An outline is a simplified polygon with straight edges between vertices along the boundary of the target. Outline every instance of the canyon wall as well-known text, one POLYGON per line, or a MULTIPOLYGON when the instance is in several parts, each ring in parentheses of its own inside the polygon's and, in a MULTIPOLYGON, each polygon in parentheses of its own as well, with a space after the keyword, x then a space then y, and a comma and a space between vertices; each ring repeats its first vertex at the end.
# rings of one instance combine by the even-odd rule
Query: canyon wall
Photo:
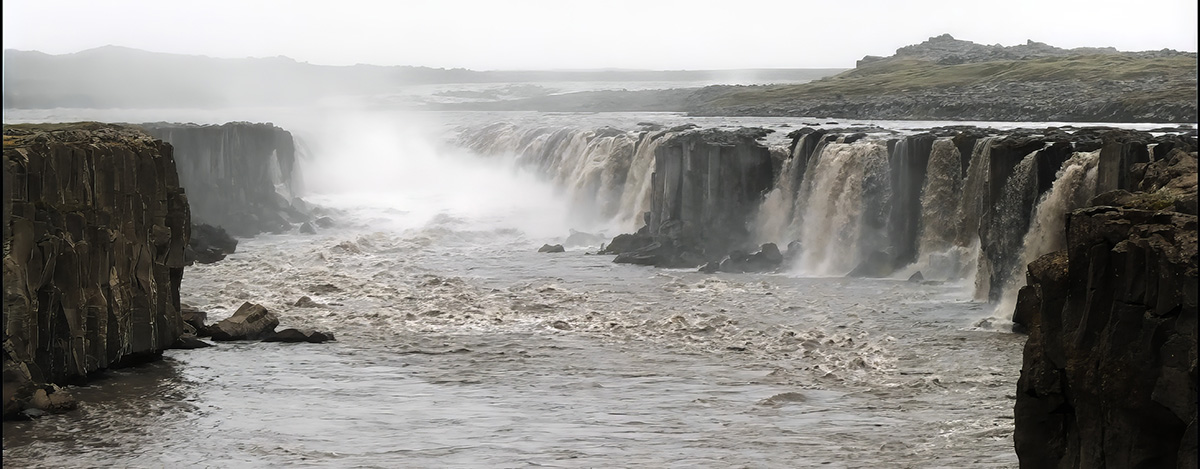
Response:
POLYGON ((232 122, 221 125, 203 125, 154 123, 140 125, 149 134, 174 146, 180 182, 187 192, 194 222, 221 227, 236 236, 251 236, 264 232, 283 232, 291 229, 293 224, 308 221, 307 207, 296 196, 299 178, 296 147, 291 133, 271 124, 232 122))
POLYGON ((47 383, 70 383, 102 369, 157 355, 184 333, 178 297, 190 227, 189 205, 177 177, 171 146, 129 127, 84 122, 80 124, 5 126, 3 184, 4 292, 4 413, 7 418, 29 405, 29 395, 45 395, 47 383))
POLYGON ((1037 259, 1028 266, 1026 284, 1020 291, 1013 320, 1029 330, 1016 403, 1015 447, 1023 467, 1197 467, 1197 279, 1196 154, 1176 148, 1155 162, 1127 165, 1127 155, 1146 155, 1140 148, 1109 141, 1101 156, 1102 184, 1135 190, 1116 189, 1096 196, 1089 207, 1071 212, 1065 222, 1066 248, 1037 259))

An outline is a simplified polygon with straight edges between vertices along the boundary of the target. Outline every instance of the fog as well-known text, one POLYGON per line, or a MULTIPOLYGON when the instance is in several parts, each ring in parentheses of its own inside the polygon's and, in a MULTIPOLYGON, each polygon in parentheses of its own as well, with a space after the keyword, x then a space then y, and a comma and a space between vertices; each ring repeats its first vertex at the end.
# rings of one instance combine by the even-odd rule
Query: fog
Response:
POLYGON ((383 2, 356 0, 337 2, 262 0, 251 2, 215 0, 202 3, 131 0, 96 2, 82 0, 20 0, 4 2, 4 48, 67 54, 110 44, 152 51, 230 58, 287 56, 300 62, 329 65, 404 65, 481 70, 630 69, 848 68, 865 55, 889 56, 896 48, 944 33, 982 44, 1016 45, 1032 40, 1066 48, 1111 46, 1126 51, 1171 49, 1196 51, 1197 4, 1189 0, 1151 0, 1139 2, 1115 2, 1018 0, 1004 3, 927 0, 908 2, 862 0, 849 5, 839 2, 778 0, 720 1, 611 1, 599 3, 540 0, 505 2, 462 0, 383 2))

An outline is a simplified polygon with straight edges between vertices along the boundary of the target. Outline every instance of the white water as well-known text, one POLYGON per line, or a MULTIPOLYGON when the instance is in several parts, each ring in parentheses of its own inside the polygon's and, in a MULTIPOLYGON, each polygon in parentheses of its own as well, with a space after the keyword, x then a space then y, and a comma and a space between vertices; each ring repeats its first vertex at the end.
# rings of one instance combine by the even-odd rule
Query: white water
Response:
MULTIPOLYGON (((964 283, 919 284, 900 281, 747 274, 714 275, 613 264, 610 258, 575 249, 556 256, 534 252, 544 242, 561 242, 571 228, 636 223, 644 203, 653 150, 643 140, 625 163, 597 161, 604 151, 625 152, 634 135, 595 137, 601 124, 632 130, 647 115, 443 115, 453 124, 526 120, 536 125, 494 128, 484 156, 445 145, 445 125, 383 114, 233 118, 274 121, 310 143, 312 156, 305 164, 306 199, 331 210, 338 227, 307 236, 294 233, 243 239, 238 252, 218 264, 192 266, 185 273, 183 299, 221 320, 246 300, 261 303, 282 316, 283 326, 332 330, 340 340, 324 345, 245 343, 167 353, 167 360, 72 389, 83 402, 79 411, 31 422, 5 423, 5 466, 259 467, 264 466, 385 467, 888 467, 1013 467, 1011 397, 1018 375, 1022 337, 971 327, 992 309, 963 294, 964 283), (306 295, 324 306, 304 309, 293 304, 306 295)), ((881 143, 830 144, 818 153, 794 196, 787 228, 806 244, 803 275, 842 275, 858 262, 862 229, 863 185, 887 165, 881 143)), ((964 189, 986 163, 986 140, 973 158, 964 189)), ((143 121, 169 119, 134 113, 107 120, 143 121)), ((696 122, 735 125, 757 122, 729 119, 696 122)), ((796 120, 765 119, 758 123, 779 125, 796 120)))
POLYGON ((863 212, 865 205, 863 185, 869 170, 878 167, 880 161, 886 167, 887 147, 877 142, 861 141, 850 144, 838 143, 826 145, 810 170, 812 182, 805 185, 801 198, 803 211, 800 241, 803 250, 797 268, 798 273, 821 276, 845 275, 860 262, 860 238, 863 232, 863 212))
POLYGON ((1052 186, 1037 202, 1030 225, 1022 241, 1019 258, 1002 290, 1001 299, 996 305, 993 317, 1004 320, 1011 320, 1016 304, 1018 291, 1025 283, 1026 266, 1041 256, 1066 248, 1066 215, 1073 210, 1086 206, 1088 200, 1095 195, 1099 150, 1092 152, 1077 152, 1062 165, 1052 186))

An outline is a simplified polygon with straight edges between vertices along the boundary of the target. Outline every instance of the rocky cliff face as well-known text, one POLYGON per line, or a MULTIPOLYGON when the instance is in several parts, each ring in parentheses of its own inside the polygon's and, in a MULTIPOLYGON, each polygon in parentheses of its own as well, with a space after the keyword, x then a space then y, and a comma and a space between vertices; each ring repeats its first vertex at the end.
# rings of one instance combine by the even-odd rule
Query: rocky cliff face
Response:
MULTIPOLYGON (((1021 289, 1013 321, 1028 327, 1029 335, 1017 394, 1015 444, 1023 467, 1197 467, 1197 279, 1196 154, 1174 149, 1168 157, 1149 164, 1135 163, 1131 174, 1111 172, 1107 184, 1142 189, 1132 193, 1119 188, 1096 197, 1091 207, 1072 212, 1067 219, 1067 249, 1040 258, 1029 266, 1026 286, 1021 289)), ((1107 164, 1125 167, 1124 147, 1109 141, 1102 151, 1113 149, 1107 164)))
POLYGON ((732 249, 739 249, 748 239, 749 229, 747 225, 765 191, 769 190, 773 182, 773 167, 770 151, 756 140, 766 133, 762 129, 745 128, 735 131, 715 130, 711 129, 684 132, 671 137, 659 145, 655 152, 654 172, 651 187, 651 210, 646 213, 646 225, 639 233, 645 239, 634 248, 620 254, 615 261, 671 267, 694 267, 706 262, 719 261, 732 249))
POLYGON ((32 403, 26 400, 43 383, 63 383, 78 380, 95 371, 160 353, 180 336, 184 327, 179 311, 179 291, 190 224, 189 206, 178 180, 171 147, 135 129, 106 124, 88 123, 38 126, 4 126, 3 209, 4 269, 4 413, 6 417, 32 403))
POLYGON ((305 205, 294 196, 297 184, 296 150, 291 133, 272 125, 235 122, 221 125, 149 124, 142 125, 146 132, 169 143, 174 147, 180 183, 187 192, 194 222, 222 227, 234 236, 251 236, 263 232, 279 232, 291 229, 292 224, 308 220, 305 205))

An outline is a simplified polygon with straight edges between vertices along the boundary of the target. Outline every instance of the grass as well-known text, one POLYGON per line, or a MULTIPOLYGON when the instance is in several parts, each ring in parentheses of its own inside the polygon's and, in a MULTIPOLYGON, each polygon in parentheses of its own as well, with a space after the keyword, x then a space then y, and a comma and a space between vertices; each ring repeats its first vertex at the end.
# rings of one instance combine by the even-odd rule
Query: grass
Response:
POLYGON ((895 59, 869 63, 853 70, 805 84, 772 86, 733 90, 714 99, 711 104, 721 105, 765 103, 796 100, 807 98, 865 97, 924 90, 941 90, 978 85, 1029 82, 1079 81, 1098 85, 1108 81, 1146 80, 1152 78, 1165 79, 1163 92, 1144 93, 1137 100, 1179 99, 1194 100, 1196 95, 1197 60, 1188 57, 1142 58, 1121 55, 1092 55, 945 65, 914 59, 895 59))

